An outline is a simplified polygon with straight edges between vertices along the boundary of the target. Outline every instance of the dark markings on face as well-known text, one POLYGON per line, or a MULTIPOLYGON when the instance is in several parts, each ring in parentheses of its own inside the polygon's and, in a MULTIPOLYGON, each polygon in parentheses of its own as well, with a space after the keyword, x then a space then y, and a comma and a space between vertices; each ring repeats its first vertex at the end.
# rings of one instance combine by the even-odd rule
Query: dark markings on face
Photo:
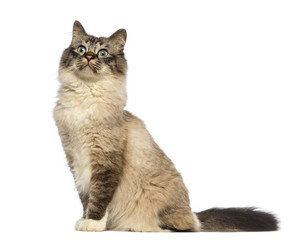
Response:
POLYGON ((88 43, 92 45, 96 45, 97 44, 102 45, 103 44, 100 39, 101 38, 97 38, 92 36, 90 37, 85 41, 88 43))
MULTIPOLYGON (((126 31, 125 34, 125 38, 123 39, 121 35, 115 34, 110 37, 109 38, 101 37, 100 38, 89 35, 85 33, 79 34, 76 31, 75 35, 73 29, 73 38, 71 43, 69 47, 65 49, 62 55, 60 63, 60 68, 76 73, 81 71, 86 68, 90 68, 91 71, 96 75, 125 75, 127 70, 127 63, 124 54, 123 50, 126 38, 126 31), (83 46, 86 48, 86 52, 93 52, 95 57, 91 60, 87 62, 86 54, 81 54, 77 51, 79 46, 83 46), (98 56, 98 51, 104 49, 108 52, 108 56, 98 56), (123 42, 121 40, 125 40, 123 42)), ((115 32, 118 33, 119 31, 115 32)))

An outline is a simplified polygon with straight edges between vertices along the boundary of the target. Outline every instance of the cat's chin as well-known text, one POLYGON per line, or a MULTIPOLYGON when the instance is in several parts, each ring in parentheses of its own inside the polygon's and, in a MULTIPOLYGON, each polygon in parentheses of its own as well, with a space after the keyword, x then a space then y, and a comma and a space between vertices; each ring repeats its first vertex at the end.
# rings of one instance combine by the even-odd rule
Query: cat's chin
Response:
POLYGON ((81 80, 86 81, 99 81, 101 77, 100 74, 95 73, 90 67, 86 67, 83 69, 75 72, 75 75, 81 79, 81 80))
POLYGON ((91 73, 97 74, 89 64, 87 64, 87 65, 83 67, 83 68, 78 71, 81 72, 82 72, 86 74, 91 73))

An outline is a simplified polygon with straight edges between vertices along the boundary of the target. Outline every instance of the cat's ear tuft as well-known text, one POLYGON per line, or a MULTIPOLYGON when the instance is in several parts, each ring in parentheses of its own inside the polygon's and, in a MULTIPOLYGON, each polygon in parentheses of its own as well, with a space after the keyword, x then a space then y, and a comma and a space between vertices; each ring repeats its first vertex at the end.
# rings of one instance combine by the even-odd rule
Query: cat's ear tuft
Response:
POLYGON ((76 20, 73 25, 72 41, 74 41, 76 39, 80 39, 83 37, 81 36, 87 35, 87 34, 84 29, 80 22, 76 20))
POLYGON ((127 33, 125 29, 120 29, 117 31, 109 37, 109 38, 113 45, 117 46, 119 49, 119 50, 123 51, 125 43, 126 43, 127 35, 127 33))

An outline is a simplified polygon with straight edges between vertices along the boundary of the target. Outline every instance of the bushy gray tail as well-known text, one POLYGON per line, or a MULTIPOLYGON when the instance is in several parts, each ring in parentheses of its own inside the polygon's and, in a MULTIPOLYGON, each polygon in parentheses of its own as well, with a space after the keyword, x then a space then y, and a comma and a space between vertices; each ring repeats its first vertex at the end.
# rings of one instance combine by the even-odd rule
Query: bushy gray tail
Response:
POLYGON ((221 232, 244 231, 273 231, 278 230, 278 222, 275 216, 269 213, 264 212, 258 210, 254 208, 213 208, 197 213, 196 214, 202 225, 202 231, 213 232, 221 232))

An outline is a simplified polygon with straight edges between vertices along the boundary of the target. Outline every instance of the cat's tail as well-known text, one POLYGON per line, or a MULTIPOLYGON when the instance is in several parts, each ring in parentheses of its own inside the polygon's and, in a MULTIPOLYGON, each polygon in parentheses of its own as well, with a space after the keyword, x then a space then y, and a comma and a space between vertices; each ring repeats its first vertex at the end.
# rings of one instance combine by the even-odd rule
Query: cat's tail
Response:
POLYGON ((202 228, 201 231, 214 232, 221 232, 244 231, 273 231, 278 230, 278 221, 274 215, 261 211, 260 211, 255 208, 213 208, 197 213, 196 214, 201 223, 202 228))

